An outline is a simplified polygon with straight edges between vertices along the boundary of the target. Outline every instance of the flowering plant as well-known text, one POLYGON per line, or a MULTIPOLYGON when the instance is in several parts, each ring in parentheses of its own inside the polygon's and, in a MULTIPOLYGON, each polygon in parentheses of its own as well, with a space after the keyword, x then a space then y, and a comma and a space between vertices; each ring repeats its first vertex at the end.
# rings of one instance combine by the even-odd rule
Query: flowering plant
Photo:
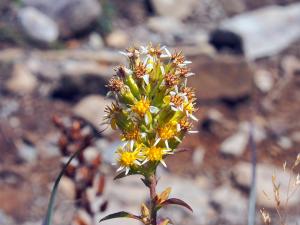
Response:
POLYGON ((115 177, 118 179, 130 175, 143 175, 142 181, 149 188, 151 203, 149 207, 142 203, 140 216, 125 212, 118 212, 105 217, 100 221, 120 217, 127 217, 139 220, 146 225, 166 225, 170 223, 170 219, 164 219, 157 222, 157 213, 159 209, 167 205, 176 204, 191 209, 184 201, 174 198, 168 198, 172 188, 168 188, 160 194, 156 194, 156 185, 157 183, 156 172, 157 167, 160 163, 166 167, 165 158, 169 155, 176 153, 176 149, 179 144, 187 133, 196 133, 191 130, 192 125, 190 120, 198 120, 193 114, 196 110, 195 105, 196 98, 193 89, 187 86, 187 78, 192 75, 188 67, 191 62, 186 60, 180 51, 172 54, 166 47, 155 47, 148 45, 149 46, 138 48, 134 47, 120 53, 127 57, 129 63, 128 67, 120 66, 116 69, 116 75, 111 78, 107 86, 109 89, 108 96, 114 96, 116 101, 110 106, 106 106, 106 113, 105 122, 110 124, 113 129, 119 129, 121 132, 121 139, 125 144, 117 150, 118 157, 117 161, 119 174, 115 177))

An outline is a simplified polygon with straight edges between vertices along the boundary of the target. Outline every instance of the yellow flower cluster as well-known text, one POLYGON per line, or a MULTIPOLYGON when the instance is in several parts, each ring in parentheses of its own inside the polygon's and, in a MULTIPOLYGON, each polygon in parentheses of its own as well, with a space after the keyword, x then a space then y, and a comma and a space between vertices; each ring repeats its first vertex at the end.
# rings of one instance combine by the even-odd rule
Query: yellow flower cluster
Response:
POLYGON ((136 48, 132 48, 120 53, 127 57, 128 61, 128 66, 119 66, 116 70, 116 75, 109 82, 107 86, 109 90, 108 95, 114 97, 116 102, 106 108, 106 122, 110 124, 113 129, 118 129, 122 132, 121 137, 125 144, 117 150, 119 170, 125 170, 126 175, 130 172, 135 173, 142 173, 146 171, 154 170, 160 162, 166 167, 164 159, 167 155, 172 154, 187 132, 194 133, 197 131, 191 131, 191 120, 198 120, 193 114, 196 110, 195 105, 196 98, 193 89, 187 86, 187 78, 192 75, 188 67, 191 62, 186 60, 181 52, 176 52, 172 54, 166 47, 155 47, 149 45, 145 47, 136 48))

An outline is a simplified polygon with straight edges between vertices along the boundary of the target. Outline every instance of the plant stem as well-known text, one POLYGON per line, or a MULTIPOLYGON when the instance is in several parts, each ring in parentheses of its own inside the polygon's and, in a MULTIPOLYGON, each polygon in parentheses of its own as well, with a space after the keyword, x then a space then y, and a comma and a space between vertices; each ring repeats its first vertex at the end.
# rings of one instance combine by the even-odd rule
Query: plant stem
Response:
POLYGON ((151 205, 151 212, 150 216, 151 222, 150 220, 151 225, 157 225, 157 219, 156 202, 156 189, 157 181, 155 171, 149 178, 150 185, 149 186, 150 191, 151 205))

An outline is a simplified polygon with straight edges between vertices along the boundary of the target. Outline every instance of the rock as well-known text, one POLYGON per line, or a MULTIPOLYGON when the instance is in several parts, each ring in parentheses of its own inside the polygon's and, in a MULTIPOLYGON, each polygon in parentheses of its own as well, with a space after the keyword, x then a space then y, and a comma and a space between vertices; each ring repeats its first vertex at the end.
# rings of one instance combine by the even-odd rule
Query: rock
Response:
POLYGON ((297 72, 298 71, 300 71, 300 61, 297 57, 289 55, 284 57, 283 58, 281 62, 281 65, 286 74, 293 74, 297 72))
POLYGON ((90 34, 89 37, 88 43, 89 47, 90 47, 95 50, 102 48, 104 45, 102 37, 97 33, 93 32, 95 33, 90 34))
POLYGON ((290 45, 294 41, 300 37, 300 27, 298 26, 300 18, 300 3, 295 3, 287 6, 280 6, 276 5, 268 6, 249 12, 244 13, 225 20, 221 24, 221 28, 226 29, 239 34, 243 37, 245 54, 249 59, 253 59, 270 56, 278 53, 290 45))
POLYGON ((210 34, 209 43, 214 46, 217 51, 222 52, 228 52, 236 54, 242 54, 244 53, 243 46, 243 41, 241 37, 237 34, 233 32, 225 30, 217 29, 215 30, 213 30, 210 34))
POLYGON ((249 137, 247 133, 246 132, 238 131, 238 132, 229 137, 222 142, 220 148, 220 152, 224 154, 229 155, 235 156, 237 157, 242 155, 248 143, 249 137))
POLYGON ((277 142, 280 147, 284 150, 286 150, 292 147, 293 146, 293 142, 292 141, 289 137, 283 136, 282 137, 281 136, 277 142))
POLYGON ((233 15, 240 14, 246 10, 247 8, 246 3, 244 1, 228 0, 221 0, 221 3, 223 8, 227 15, 231 16, 233 15))
MULTIPOLYGON (((109 100, 99 95, 91 95, 84 98, 74 106, 73 112, 78 116, 86 120, 92 124, 96 129, 100 131, 107 127, 109 125, 103 125, 103 118, 105 114, 104 110, 106 106, 111 104, 111 100, 109 100)), ((110 131, 105 131, 108 132, 110 131)))
MULTIPOLYGON (((250 134, 251 126, 249 122, 242 122, 239 124, 239 128, 237 132, 223 141, 221 144, 220 148, 220 152, 224 154, 235 156, 237 157, 242 155, 244 152, 248 143, 250 136, 250 134)), ((253 137, 255 142, 259 143, 265 139, 266 139, 266 133, 262 126, 261 126, 257 123, 253 123, 252 125, 253 137)))
MULTIPOLYGON (((264 207, 273 208, 276 206, 273 200, 273 196, 272 175, 275 174, 276 176, 276 180, 280 185, 280 191, 281 201, 285 201, 286 191, 287 193, 287 187, 289 180, 289 169, 284 172, 282 168, 267 164, 262 164, 258 163, 257 166, 257 190, 256 195, 258 204, 264 207), (263 192, 270 196, 271 200, 267 198, 263 192)), ((252 164, 245 162, 239 162, 232 170, 235 182, 239 185, 245 188, 250 189, 252 176, 251 176, 252 164)), ((300 192, 296 192, 294 196, 289 200, 289 206, 294 206, 299 205, 300 201, 300 192)), ((295 179, 297 177, 292 173, 292 179, 295 179)))
POLYGON ((129 38, 127 34, 124 31, 120 30, 115 30, 107 36, 106 41, 108 46, 111 47, 121 49, 126 48, 128 46, 129 38))
POLYGON ((59 24, 60 35, 64 37, 69 37, 77 33, 87 29, 98 19, 101 13, 101 7, 99 1, 95 0, 46 0, 42 1, 38 0, 23 0, 25 5, 30 6, 37 8, 46 14, 54 20, 59 24))
POLYGON ((194 76, 190 77, 189 82, 192 87, 196 90, 196 94, 199 100, 202 101, 222 99, 233 101, 249 96, 252 92, 253 88, 253 79, 252 75, 253 71, 247 62, 243 59, 237 57, 229 56, 220 56, 210 57, 202 56, 192 57, 191 71, 201 71, 194 76))
POLYGON ((74 181, 70 178, 65 176, 63 176, 60 181, 59 189, 69 198, 67 199, 74 200, 76 196, 76 190, 74 181))
POLYGON ((184 29, 183 24, 179 21, 173 18, 165 17, 150 17, 148 21, 147 25, 149 28, 151 30, 158 33, 167 34, 176 34, 181 33, 184 29))
POLYGON ((59 33, 57 24, 50 18, 46 15, 44 14, 40 11, 32 7, 26 7, 22 9, 21 9, 18 14, 20 22, 21 25, 26 35, 33 40, 36 41, 49 44, 54 42, 57 40, 59 33))
POLYGON ((257 87, 261 92, 265 93, 269 92, 272 88, 274 84, 274 81, 272 75, 269 71, 263 70, 259 70, 255 73, 254 80, 257 87))
POLYGON ((291 139, 293 142, 300 143, 300 131, 294 131, 291 135, 291 139))
POLYGON ((246 216, 247 218, 247 199, 237 190, 233 188, 228 184, 223 184, 223 185, 219 187, 213 191, 212 199, 211 200, 217 211, 220 211, 218 216, 223 219, 230 221, 230 224, 243 224, 245 221, 246 216))
POLYGON ((203 177, 203 181, 201 183, 194 180, 182 177, 167 174, 162 176, 158 183, 157 192, 161 192, 168 187, 172 187, 172 191, 170 195, 171 198, 178 198, 183 200, 191 206, 194 211, 192 214, 185 209, 181 207, 171 206, 161 212, 164 215, 171 218, 174 224, 186 224, 182 221, 190 221, 190 224, 207 224, 213 221, 215 215, 213 210, 209 207, 210 198, 211 182, 207 178, 203 177))
POLYGON ((1 210, 0 211, 0 224, 11 225, 15 225, 16 223, 13 219, 12 217, 11 217, 7 214, 1 210))
POLYGON ((203 147, 200 146, 196 148, 193 152, 193 158, 192 156, 194 166, 200 166, 202 164, 204 157, 205 153, 205 149, 204 151, 203 147))
POLYGON ((178 19, 184 19, 191 15, 191 13, 199 1, 195 0, 151 0, 152 4, 154 8, 157 13, 158 14, 162 16, 171 17, 178 19))
POLYGON ((18 154, 22 160, 23 158, 23 160, 28 163, 32 163, 36 162, 37 158, 38 158, 37 151, 35 147, 22 141, 18 141, 16 144, 18 150, 18 154))
POLYGON ((20 94, 29 94, 33 92, 36 88, 38 84, 38 82, 36 78, 30 71, 27 67, 21 64, 16 64, 13 69, 11 78, 8 80, 6 85, 9 90, 15 93, 20 94))

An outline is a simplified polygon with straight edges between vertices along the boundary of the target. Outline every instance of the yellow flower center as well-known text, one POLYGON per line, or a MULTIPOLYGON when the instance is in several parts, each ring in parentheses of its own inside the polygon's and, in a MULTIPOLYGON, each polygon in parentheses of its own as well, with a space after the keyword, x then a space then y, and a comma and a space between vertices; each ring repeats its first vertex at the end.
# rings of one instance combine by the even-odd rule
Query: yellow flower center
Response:
POLYGON ((137 159, 137 154, 139 153, 135 152, 123 151, 124 152, 120 151, 119 152, 119 156, 120 156, 119 160, 119 164, 122 166, 129 167, 133 165, 134 165, 135 160, 137 159))
POLYGON ((157 147, 152 146, 152 147, 146 149, 145 152, 145 156, 151 161, 159 161, 163 159, 164 151, 163 153, 163 148, 157 147))
POLYGON ((184 109, 189 113, 191 114, 192 113, 195 111, 194 105, 192 103, 188 103, 184 105, 184 109))
POLYGON ((122 135, 122 139, 127 140, 138 140, 140 136, 139 130, 138 128, 134 128, 133 130, 126 132, 125 131, 122 135))
POLYGON ((167 140, 175 136, 176 132, 177 134, 176 124, 172 123, 169 123, 164 126, 159 128, 158 129, 158 134, 161 139, 166 140, 167 140))
POLYGON ((139 101, 135 103, 136 104, 132 106, 132 110, 136 113, 141 116, 144 116, 147 111, 149 110, 150 106, 150 101, 146 99, 143 99, 139 101))

